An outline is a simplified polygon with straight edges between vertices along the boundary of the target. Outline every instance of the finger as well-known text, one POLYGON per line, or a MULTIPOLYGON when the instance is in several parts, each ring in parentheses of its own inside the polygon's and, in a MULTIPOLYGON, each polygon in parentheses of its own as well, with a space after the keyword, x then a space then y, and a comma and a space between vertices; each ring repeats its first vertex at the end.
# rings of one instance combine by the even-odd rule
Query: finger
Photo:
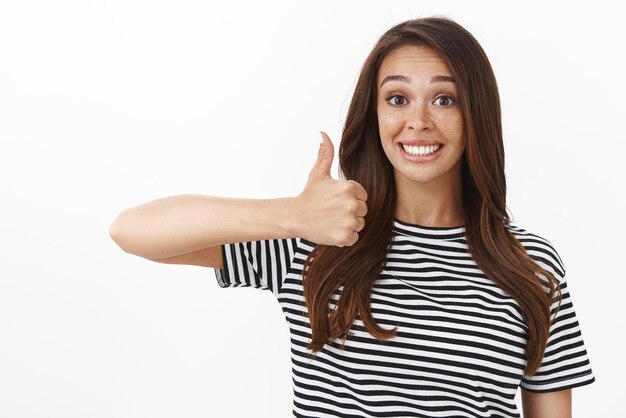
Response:
POLYGON ((327 134, 321 131, 320 132, 322 136, 322 141, 318 152, 318 156, 314 165, 310 173, 310 178, 332 178, 330 173, 334 155, 334 147, 331 141, 327 134))
POLYGON ((360 217, 364 217, 367 213, 368 209, 367 210, 367 205, 364 201, 360 200, 357 200, 358 205, 358 209, 357 210, 356 215, 360 217))
POLYGON ((364 218, 360 217, 358 219, 359 224, 355 230, 355 232, 359 232, 363 229, 365 225, 365 221, 364 218))
POLYGON ((353 180, 349 180, 349 182, 353 183, 355 187, 355 197, 358 199, 362 201, 366 201, 368 196, 367 197, 367 193, 365 189, 362 185, 357 182, 353 180))
POLYGON ((352 236, 352 240, 350 244, 347 245, 353 245, 358 241, 359 237, 358 233, 356 232, 354 232, 352 236))

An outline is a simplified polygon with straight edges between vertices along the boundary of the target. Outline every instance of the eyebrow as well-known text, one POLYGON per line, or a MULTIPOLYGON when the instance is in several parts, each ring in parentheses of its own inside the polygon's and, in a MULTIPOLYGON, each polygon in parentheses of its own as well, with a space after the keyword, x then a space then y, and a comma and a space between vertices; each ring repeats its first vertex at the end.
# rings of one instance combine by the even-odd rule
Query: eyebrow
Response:
MULTIPOLYGON (((381 83, 380 88, 385 82, 394 80, 404 82, 409 84, 412 80, 408 77, 403 75, 390 75, 386 77, 381 83)), ((436 75, 431 79, 430 83, 441 82, 450 82, 455 83, 454 77, 445 75, 436 75)))

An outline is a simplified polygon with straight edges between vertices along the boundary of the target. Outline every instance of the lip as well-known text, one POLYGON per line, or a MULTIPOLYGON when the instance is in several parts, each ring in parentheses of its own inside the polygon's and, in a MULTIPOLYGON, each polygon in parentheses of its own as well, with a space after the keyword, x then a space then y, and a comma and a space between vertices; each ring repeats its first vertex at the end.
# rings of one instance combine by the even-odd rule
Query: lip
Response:
POLYGON ((426 162, 430 161, 435 160, 441 155, 444 146, 442 143, 438 150, 432 154, 427 155, 423 156, 412 155, 405 152, 403 148, 402 143, 398 143, 398 147, 403 158, 409 161, 414 162, 426 162))

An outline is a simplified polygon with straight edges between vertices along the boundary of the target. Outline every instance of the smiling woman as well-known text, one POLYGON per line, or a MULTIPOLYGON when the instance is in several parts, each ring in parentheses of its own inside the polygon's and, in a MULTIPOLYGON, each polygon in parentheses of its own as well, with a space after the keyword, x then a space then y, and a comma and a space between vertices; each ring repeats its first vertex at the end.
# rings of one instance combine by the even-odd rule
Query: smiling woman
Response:
MULTIPOLYGON (((295 383, 304 386, 327 379, 342 389, 325 389, 325 395, 344 396, 341 406, 351 413, 365 410, 374 414, 392 410, 401 416, 520 416, 513 399, 521 386, 524 406, 530 417, 569 416, 568 390, 595 381, 565 280, 565 266, 549 240, 512 224, 506 210, 506 187, 499 93, 492 68, 481 46, 469 32, 451 19, 435 17, 404 21, 384 33, 364 63, 347 116, 339 152, 341 171, 346 179, 362 184, 368 195, 368 209, 358 242, 346 248, 301 242, 292 261, 303 265, 302 289, 312 332, 308 347, 319 360, 318 377, 312 371, 295 383), (355 380, 335 382, 331 377, 356 374, 355 380), (374 394, 365 385, 365 381, 376 386, 374 394), (548 407, 545 400, 560 400, 548 407), (346 350, 354 360, 347 362, 346 350)), ((324 410, 303 401, 299 403, 301 416, 314 416, 324 410)), ((285 284, 292 294, 292 281, 288 275, 285 284)))
POLYGON ((386 31, 366 58, 349 108, 339 148, 340 181, 329 176, 335 147, 324 133, 318 157, 302 193, 290 199, 226 199, 209 196, 182 196, 148 203, 127 211, 112 228, 112 236, 128 251, 165 263, 189 263, 213 267, 220 288, 251 287, 271 291, 281 305, 290 333, 294 390, 293 415, 297 417, 487 417, 520 417, 515 398, 521 387, 525 418, 571 417, 571 389, 595 381, 567 284, 563 262, 550 240, 512 224, 506 210, 506 186, 499 96, 494 74, 484 51, 473 36, 459 24, 447 18, 433 17, 405 21, 386 31))

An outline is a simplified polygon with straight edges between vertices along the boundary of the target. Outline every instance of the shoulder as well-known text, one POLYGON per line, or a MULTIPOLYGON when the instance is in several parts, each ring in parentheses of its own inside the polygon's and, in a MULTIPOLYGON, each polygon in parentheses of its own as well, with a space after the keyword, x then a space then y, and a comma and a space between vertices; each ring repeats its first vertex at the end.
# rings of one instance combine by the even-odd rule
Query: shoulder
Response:
POLYGON ((557 250, 550 240, 544 235, 532 230, 532 232, 513 223, 508 223, 507 228, 512 234, 521 244, 531 258, 536 262, 553 273, 561 280, 565 277, 565 266, 557 250))

